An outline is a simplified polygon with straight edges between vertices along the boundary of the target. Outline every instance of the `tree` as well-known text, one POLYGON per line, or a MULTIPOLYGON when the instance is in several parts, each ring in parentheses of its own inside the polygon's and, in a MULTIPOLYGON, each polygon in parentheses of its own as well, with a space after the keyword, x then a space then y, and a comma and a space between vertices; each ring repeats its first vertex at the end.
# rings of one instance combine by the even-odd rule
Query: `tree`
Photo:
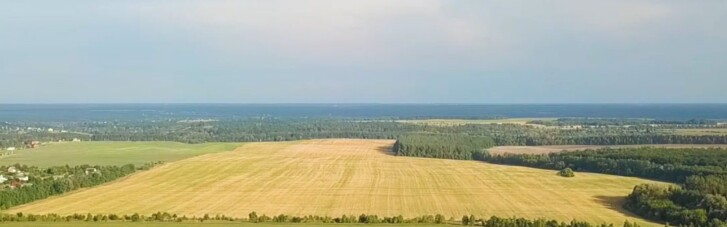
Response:
POLYGON ((466 215, 464 215, 461 220, 463 226, 464 225, 470 225, 470 221, 468 216, 466 215))
POLYGON ((565 168, 561 170, 560 170, 558 174, 559 175, 565 177, 573 177, 575 176, 574 171, 570 168, 565 168))
POLYGON ((256 223, 258 222, 258 215, 254 211, 250 213, 249 214, 249 222, 256 223))

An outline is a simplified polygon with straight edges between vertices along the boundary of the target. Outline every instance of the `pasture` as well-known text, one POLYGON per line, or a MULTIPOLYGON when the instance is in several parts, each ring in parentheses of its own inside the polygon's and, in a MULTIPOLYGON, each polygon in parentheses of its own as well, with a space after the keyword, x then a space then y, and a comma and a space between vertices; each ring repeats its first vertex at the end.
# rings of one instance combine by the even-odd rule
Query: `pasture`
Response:
POLYGON ((170 162, 198 155, 226 151, 232 151, 242 143, 220 143, 188 144, 173 142, 66 142, 64 143, 53 143, 34 149, 29 149, 14 151, 12 155, 7 155, 0 157, 0 166, 18 163, 31 166, 47 167, 51 166, 68 165, 72 166, 85 164, 98 165, 119 165, 130 164, 141 165, 146 163, 159 161, 170 162))
POLYGON ((491 154, 543 154, 566 151, 573 151, 590 149, 613 148, 632 148, 647 147, 670 148, 727 148, 727 144, 648 144, 644 145, 564 145, 542 146, 499 146, 486 149, 491 154))
POLYGON ((649 223, 622 210, 621 203, 636 184, 657 182, 634 178, 577 172, 575 178, 558 177, 555 171, 490 164, 481 162, 392 156, 390 150, 394 140, 376 140, 333 139, 289 142, 248 143, 232 152, 212 153, 165 164, 148 171, 141 172, 116 182, 55 197, 10 209, 9 213, 21 212, 38 214, 55 213, 63 215, 81 213, 149 214, 160 211, 190 216, 197 216, 221 214, 234 217, 247 217, 248 213, 255 211, 259 214, 318 215, 339 216, 343 215, 374 214, 385 216, 403 215, 409 217, 432 214, 441 214, 459 219, 462 215, 473 214, 479 217, 492 216, 538 218, 542 217, 564 221, 575 219, 599 223, 622 223, 628 219, 644 224, 649 223))

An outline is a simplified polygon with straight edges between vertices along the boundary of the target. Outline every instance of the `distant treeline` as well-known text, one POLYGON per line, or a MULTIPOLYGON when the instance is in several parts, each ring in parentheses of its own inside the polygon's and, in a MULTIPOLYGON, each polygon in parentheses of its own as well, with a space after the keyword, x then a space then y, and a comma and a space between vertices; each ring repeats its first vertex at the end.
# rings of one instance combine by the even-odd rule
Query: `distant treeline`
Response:
MULTIPOLYGON (((354 215, 344 215, 340 217, 320 216, 315 215, 299 216, 279 215, 275 216, 259 215, 255 212, 250 213, 247 218, 228 217, 223 215, 192 217, 182 216, 165 212, 158 212, 148 216, 136 213, 131 215, 103 214, 76 214, 65 216, 54 214, 37 215, 20 213, 14 214, 0 214, 0 223, 5 222, 118 222, 126 221, 133 222, 194 222, 217 221, 261 223, 262 222, 293 223, 327 223, 334 224, 338 223, 349 224, 353 223, 366 224, 400 224, 404 223, 417 224, 459 224, 467 226, 506 227, 613 227, 615 224, 593 224, 581 221, 560 222, 555 220, 539 219, 529 219, 513 217, 505 218, 494 216, 487 218, 477 218, 473 215, 465 216, 458 220, 452 218, 446 219, 444 215, 425 215, 408 219, 402 216, 382 217, 375 215, 362 214, 358 216, 354 215)), ((638 227, 638 223, 625 221, 623 227, 638 227)))
MULTIPOLYGON (((134 165, 129 164, 122 166, 93 166, 85 165, 72 167, 66 166, 53 167, 31 172, 29 184, 20 187, 15 189, 8 189, 0 190, 0 209, 6 209, 15 206, 27 203, 72 191, 77 189, 90 187, 98 185, 118 179, 139 170, 151 168, 152 164, 148 164, 137 169, 134 165)), ((34 167, 19 166, 21 170, 30 169, 34 169, 34 167)), ((2 166, 0 169, 5 170, 6 166, 2 166)))
POLYGON ((432 135, 474 137, 490 137, 494 145, 609 145, 632 144, 727 144, 727 135, 673 135, 661 133, 650 127, 641 126, 627 127, 605 127, 562 130, 532 127, 517 125, 477 124, 446 126, 437 126, 421 124, 413 124, 382 120, 367 120, 324 118, 245 118, 241 119, 214 121, 190 121, 176 120, 156 121, 140 120, 88 122, 59 122, 56 126, 44 124, 43 127, 61 127, 65 130, 87 134, 34 132, 28 133, 13 131, 14 128, 23 128, 18 126, 5 128, 0 134, 0 147, 17 146, 28 140, 52 141, 67 140, 77 137, 84 140, 107 141, 174 141, 188 143, 222 142, 286 141, 293 140, 327 138, 397 139, 405 136, 432 135))
POLYGON ((25 148, 28 141, 40 141, 44 142, 57 141, 61 140, 64 141, 70 141, 74 139, 80 139, 84 141, 90 140, 92 138, 88 135, 79 134, 73 133, 61 133, 39 132, 28 132, 26 133, 18 134, 0 133, 0 149, 2 148, 15 147, 19 149, 25 148))
MULTIPOLYGON (((493 146, 504 145, 613 145, 636 144, 717 144, 727 143, 727 136, 691 136, 657 135, 648 136, 644 135, 620 136, 601 136, 570 138, 546 137, 539 138, 517 137, 510 137, 514 140, 503 141, 503 136, 493 138, 485 135, 475 136, 464 134, 413 134, 399 137, 393 148, 396 155, 406 156, 471 160, 486 160, 482 150, 493 146)), ((497 159, 487 160, 499 163, 508 164, 516 163, 520 159, 528 158, 534 160, 524 160, 528 166, 543 168, 548 168, 545 163, 549 163, 551 158, 572 158, 567 154, 553 154, 553 157, 547 156, 513 156, 501 157, 497 159), (537 160, 547 158, 548 160, 537 160)), ((659 180, 675 181, 674 177, 683 179, 692 173, 684 173, 674 176, 661 176, 659 180)), ((669 149, 663 149, 656 151, 659 157, 671 158, 671 156, 662 156, 664 151, 671 153, 679 153, 679 150, 669 149)), ((714 155, 708 151, 698 152, 705 155, 700 161, 714 156, 717 160, 725 156, 714 155)), ((630 169, 612 170, 613 171, 626 171, 622 173, 611 173, 622 175, 633 175, 630 169)), ((600 172, 605 170, 587 170, 594 172, 600 172)), ((649 165, 645 162, 643 168, 649 165)), ((581 161, 594 161, 587 159, 581 161)), ((707 169, 702 171, 711 172, 707 169)), ((667 167, 667 171, 672 170, 667 167)))

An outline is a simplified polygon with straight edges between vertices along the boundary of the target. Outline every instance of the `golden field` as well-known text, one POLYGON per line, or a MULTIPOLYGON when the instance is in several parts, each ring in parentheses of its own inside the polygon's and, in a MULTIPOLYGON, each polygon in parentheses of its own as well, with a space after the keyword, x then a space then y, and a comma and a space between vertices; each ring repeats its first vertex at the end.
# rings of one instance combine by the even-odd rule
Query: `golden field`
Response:
POLYGON ((174 162, 107 184, 13 208, 9 212, 73 214, 84 213, 149 214, 160 211, 192 216, 223 214, 228 216, 245 217, 253 210, 259 214, 320 215, 338 216, 343 215, 376 214, 382 216, 402 215, 409 217, 430 214, 438 214, 458 218, 466 214, 473 214, 479 217, 500 216, 514 216, 530 218, 542 217, 567 221, 575 219, 601 223, 614 223, 619 225, 628 219, 644 224, 648 223, 623 211, 619 206, 624 198, 636 184, 656 182, 634 178, 587 173, 577 173, 575 178, 560 177, 553 171, 491 164, 475 161, 432 159, 392 156, 389 152, 394 140, 376 140, 332 139, 286 142, 249 143, 229 152, 207 154, 174 162))

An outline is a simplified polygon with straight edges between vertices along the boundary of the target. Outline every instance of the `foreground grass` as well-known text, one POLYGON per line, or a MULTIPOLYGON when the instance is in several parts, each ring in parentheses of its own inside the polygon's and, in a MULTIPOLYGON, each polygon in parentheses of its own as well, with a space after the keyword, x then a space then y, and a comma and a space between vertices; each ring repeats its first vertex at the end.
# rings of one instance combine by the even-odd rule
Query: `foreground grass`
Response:
POLYGON ((233 150, 241 145, 240 143, 220 143, 188 144, 173 142, 68 142, 66 143, 55 143, 43 146, 36 149, 30 149, 15 151, 13 155, 7 156, 0 158, 0 166, 18 163, 31 166, 47 167, 51 166, 68 165, 72 166, 85 164, 98 165, 117 165, 132 164, 139 165, 151 162, 161 161, 168 162, 180 160, 186 158, 204 154, 233 150))
POLYGON ((318 215, 333 216, 367 214, 386 216, 403 215, 407 217, 437 214, 458 218, 467 213, 483 218, 495 215, 503 217, 545 218, 566 221, 574 219, 598 223, 622 223, 626 220, 637 221, 642 224, 648 223, 621 210, 622 199, 638 184, 655 182, 634 178, 577 172, 575 178, 558 177, 554 171, 511 166, 496 165, 474 161, 444 160, 393 156, 388 153, 393 141, 381 140, 314 140, 293 142, 249 143, 231 152, 209 154, 173 162, 113 183, 13 208, 8 213, 20 212, 37 214, 54 213, 65 215, 76 213, 150 214, 160 211, 189 216, 222 215, 233 217, 245 217, 254 210, 259 214, 318 215))

